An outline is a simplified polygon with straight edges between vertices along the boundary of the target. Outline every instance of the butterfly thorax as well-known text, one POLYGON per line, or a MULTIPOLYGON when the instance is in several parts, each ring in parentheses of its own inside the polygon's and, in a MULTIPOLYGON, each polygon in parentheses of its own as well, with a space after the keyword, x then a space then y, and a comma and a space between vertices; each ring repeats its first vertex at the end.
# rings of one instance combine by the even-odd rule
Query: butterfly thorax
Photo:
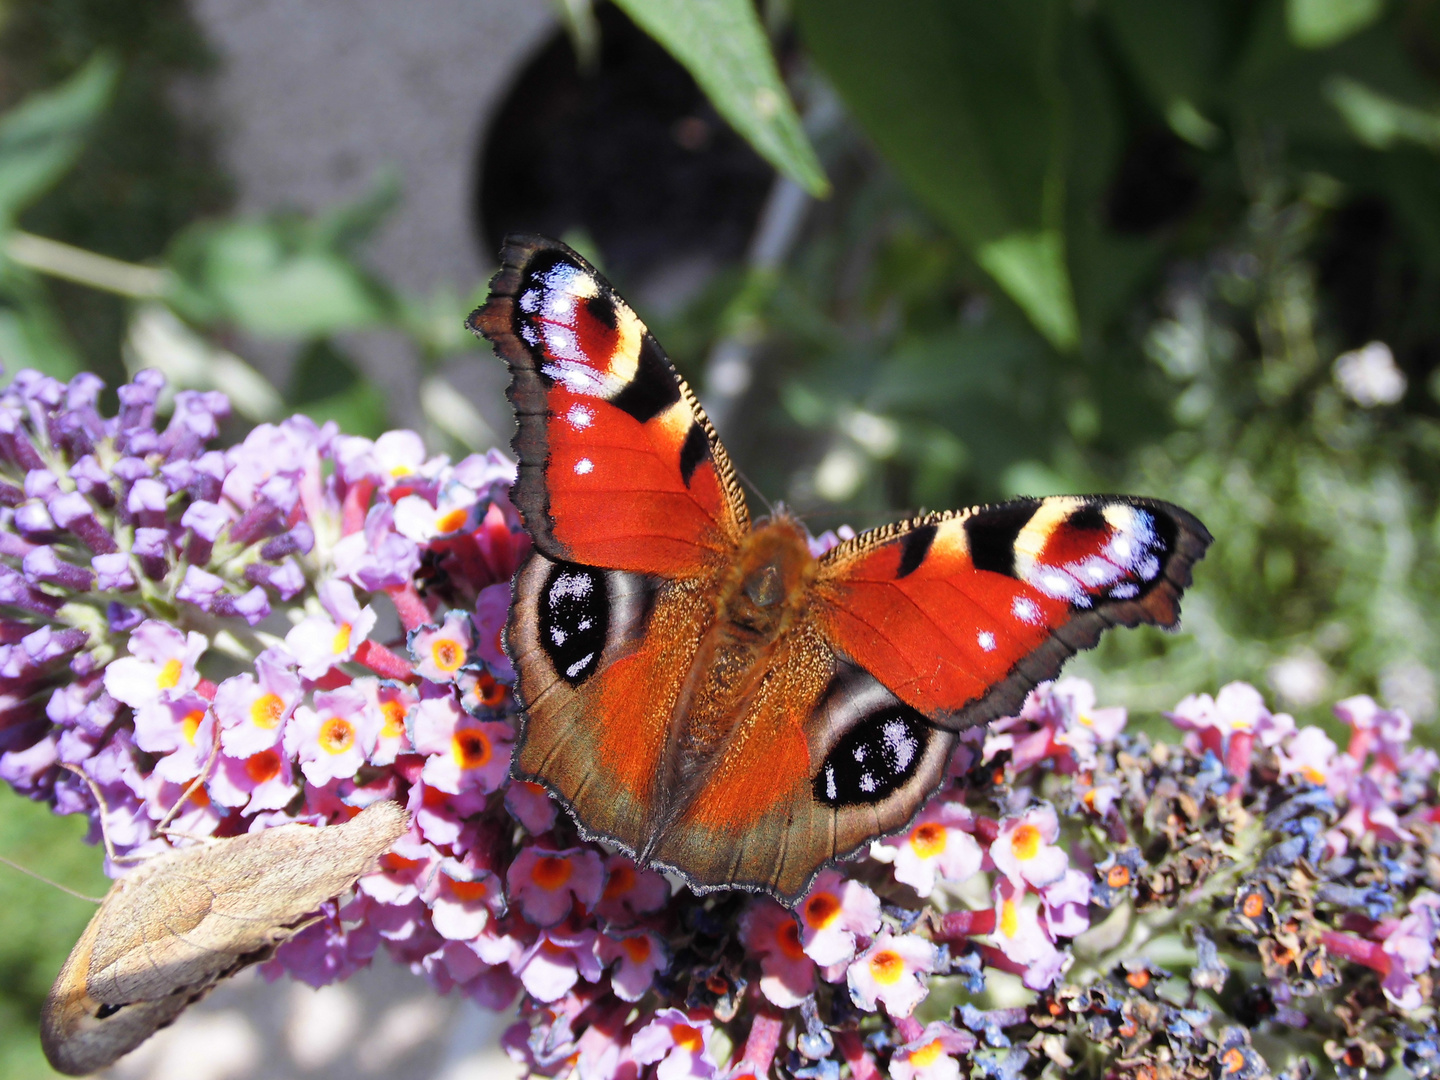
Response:
POLYGON ((657 832, 682 809, 718 754, 723 752, 762 684, 789 632, 805 618, 808 598, 818 564, 810 552, 803 529, 790 518, 778 518, 760 525, 744 537, 732 562, 720 573, 713 621, 701 641, 672 713, 672 738, 658 782, 657 832))

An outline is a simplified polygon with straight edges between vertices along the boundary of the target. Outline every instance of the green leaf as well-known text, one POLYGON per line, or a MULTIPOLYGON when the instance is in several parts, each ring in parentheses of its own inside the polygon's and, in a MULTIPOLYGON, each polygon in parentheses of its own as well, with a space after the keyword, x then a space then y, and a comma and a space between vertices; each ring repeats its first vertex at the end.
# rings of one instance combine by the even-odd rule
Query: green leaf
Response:
POLYGON ((722 116, 782 173, 818 197, 828 193, 829 185, 790 100, 751 0, 616 0, 619 7, 685 66, 722 116))
POLYGON ((797 13, 806 43, 859 122, 900 175, 938 217, 966 243, 977 260, 1057 348, 1067 351, 1077 345, 1079 324, 1065 261, 1064 224, 1067 145, 1067 95, 1059 73, 1058 47, 1064 10, 1053 0, 1020 0, 1002 5, 986 0, 902 0, 881 6, 862 0, 799 0, 797 13))
POLYGON ((200 323, 228 320, 254 333, 270 336, 312 338, 375 325, 394 317, 397 301, 363 269, 350 252, 393 204, 394 185, 383 182, 370 197, 311 221, 282 217, 202 224, 184 233, 174 244, 168 260, 175 274, 169 301, 188 318, 200 323))
POLYGON ((1324 84, 1323 92, 1361 143, 1374 149, 1385 150, 1402 141, 1410 141, 1434 150, 1440 150, 1440 113, 1407 104, 1374 90, 1358 80, 1344 76, 1334 76, 1324 84))
POLYGON ((31 95, 0 119, 0 226, 10 227, 18 213, 48 190, 71 166, 82 151, 86 135, 108 104, 118 77, 118 65, 109 57, 97 56, 59 87, 31 95))
POLYGON ((1037 233, 1011 233, 999 239, 981 244, 976 251, 977 261, 1026 312, 1045 336, 1063 350, 1073 348, 1079 341, 1079 326, 1065 260, 1064 237, 1058 230, 1045 230, 1037 233))
POLYGON ((1302 48, 1315 49, 1326 48, 1339 42, 1370 25, 1384 12, 1384 0, 1286 0, 1286 23, 1291 42, 1302 48))
POLYGON ((64 327, 57 318, 46 291, 37 276, 15 263, 0 262, 0 362, 4 366, 2 382, 7 382, 22 368, 32 368, 58 379, 67 380, 82 369, 82 362, 64 327))

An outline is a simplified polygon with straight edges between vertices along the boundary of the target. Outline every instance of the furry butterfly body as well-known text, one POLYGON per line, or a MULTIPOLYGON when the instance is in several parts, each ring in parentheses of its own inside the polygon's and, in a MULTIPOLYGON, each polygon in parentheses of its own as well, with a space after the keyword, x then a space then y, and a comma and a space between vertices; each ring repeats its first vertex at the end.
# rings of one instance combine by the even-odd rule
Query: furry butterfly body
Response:
POLYGON ((42 1012, 41 1042, 50 1064, 60 1072, 80 1076, 104 1068, 165 1026, 218 982, 263 959, 300 930, 319 906, 349 889, 408 828, 408 814, 395 802, 374 803, 347 823, 324 827, 286 825, 170 851, 149 859, 114 883, 60 971, 42 1012))
POLYGON ((822 867, 907 824, 942 780, 957 732, 1015 710, 1029 690, 1111 625, 1177 624, 1179 596, 1211 538, 1184 510, 1155 500, 1098 496, 1034 499, 926 516, 862 534, 815 558, 801 525, 782 514, 753 526, 727 456, 694 397, 636 315, 588 263, 554 240, 519 238, 508 241, 489 301, 469 319, 511 367, 519 475, 513 494, 535 548, 518 573, 507 639, 524 713, 513 765, 515 776, 541 782, 564 803, 585 835, 614 842, 641 861, 679 872, 698 890, 731 887, 762 891, 793 905, 822 867))

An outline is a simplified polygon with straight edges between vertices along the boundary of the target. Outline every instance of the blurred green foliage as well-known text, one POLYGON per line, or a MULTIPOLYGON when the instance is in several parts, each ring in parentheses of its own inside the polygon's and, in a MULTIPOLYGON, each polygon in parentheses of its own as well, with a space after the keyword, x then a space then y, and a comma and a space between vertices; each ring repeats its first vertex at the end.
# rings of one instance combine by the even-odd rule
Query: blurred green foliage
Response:
MULTIPOLYGON (((28 1080, 54 1076, 43 1058, 35 1031, 38 1013, 58 969, 95 910, 95 906, 6 866, 0 865, 0 1012, 0 1074, 8 1080, 28 1080)), ((110 884, 101 870, 102 854, 81 842, 89 824, 80 817, 58 818, 45 806, 28 802, 5 787, 0 790, 0 856, 43 873, 55 881, 87 896, 102 897, 110 884)))
MULTIPOLYGON (((724 115, 794 183, 819 191, 822 165, 833 196, 790 204, 803 216, 794 245, 719 273, 687 304, 651 325, 703 391, 705 358, 742 344, 755 381, 725 423, 726 444, 761 492, 783 497, 815 527, 876 525, 908 511, 1060 491, 1131 491, 1173 500, 1197 513, 1217 537, 1185 605, 1185 632, 1111 634, 1077 669, 1103 675, 1103 699, 1148 709, 1244 677, 1311 722, 1338 696, 1367 691, 1411 710, 1434 742, 1440 648, 1432 614, 1440 603, 1440 12, 1434 0, 902 0, 770 0, 759 20, 742 0, 705 6, 629 0, 620 5, 687 65, 724 115), (779 66, 763 46, 762 28, 786 43, 779 66)), ((404 335, 432 381, 439 361, 471 345, 460 321, 477 295, 406 296, 360 262, 364 242, 394 198, 395 180, 378 177, 370 197, 315 216, 223 217, 225 181, 208 161, 206 133, 178 121, 162 95, 168 79, 202 77, 210 61, 178 0, 123 6, 100 0, 10 0, 0 32, 0 201, 0 357, 63 375, 88 366, 115 380, 122 362, 160 365, 179 385, 225 388, 249 421, 297 407, 362 434, 388 425, 387 403, 347 355, 346 334, 376 328, 404 335), (261 338, 286 342, 298 359, 282 396, 229 350, 261 338)), ((0 920, 0 1070, 19 1077, 35 1052, 9 1025, 27 1016, 85 916, 66 901, 25 902, 37 886, 1 870, 0 920)), ((5 853, 61 876, 54 859, 92 858, 57 821, 10 800, 0 807, 0 843, 37 842, 5 853)), ((564 0, 579 41, 589 32, 585 0, 564 0)), ((465 439, 454 412, 435 429, 465 439)))

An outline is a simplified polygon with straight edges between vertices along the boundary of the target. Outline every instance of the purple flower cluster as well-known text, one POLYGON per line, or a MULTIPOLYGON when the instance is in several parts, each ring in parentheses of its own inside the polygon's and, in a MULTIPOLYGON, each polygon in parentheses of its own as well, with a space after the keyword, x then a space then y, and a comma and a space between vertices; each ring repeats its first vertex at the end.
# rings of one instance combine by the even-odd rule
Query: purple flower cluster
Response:
POLYGON ((502 640, 511 576, 529 547, 507 495, 514 468, 503 456, 430 457, 413 432, 354 439, 301 418, 259 427, 229 450, 208 449, 227 407, 220 395, 177 394, 167 423, 156 422, 162 384, 147 373, 120 390, 117 416, 99 413, 100 382, 82 375, 67 385, 23 371, 0 399, 0 777, 61 813, 101 814, 75 766, 104 794, 105 832, 119 850, 146 853, 170 843, 154 827, 199 777, 174 826, 185 834, 229 836, 289 821, 336 822, 381 798, 410 809, 413 826, 376 869, 267 965, 316 985, 347 976, 383 946, 446 992, 454 988, 497 1010, 521 1003, 505 1046, 535 1074, 601 1080, 762 1077, 955 1080, 960 1076, 1255 1076, 1322 1063, 1355 1077, 1398 1061, 1420 1076, 1440 1073, 1434 980, 1440 936, 1440 803, 1435 793, 1436 754, 1410 746, 1410 721, 1361 697, 1337 705, 1349 744, 1274 712, 1244 683, 1183 699, 1169 716, 1183 735, 1177 744, 1129 732, 1124 709, 1098 708, 1092 686, 1075 678, 1039 687, 1020 711, 965 740, 941 790, 906 830, 820 878, 794 910, 736 891, 697 896, 580 836, 541 788, 507 779, 515 711, 502 640), (1252 1035, 1290 1055, 1267 1064, 1252 1035))

